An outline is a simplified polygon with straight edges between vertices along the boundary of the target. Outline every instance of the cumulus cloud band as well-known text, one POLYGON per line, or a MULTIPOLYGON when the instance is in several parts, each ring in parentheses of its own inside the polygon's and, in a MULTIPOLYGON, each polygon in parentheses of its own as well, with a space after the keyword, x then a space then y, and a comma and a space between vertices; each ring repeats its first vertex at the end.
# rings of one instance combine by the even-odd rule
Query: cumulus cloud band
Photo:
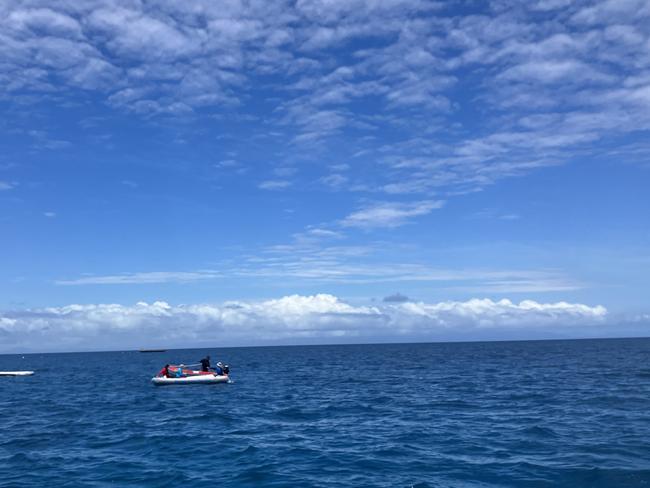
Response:
POLYGON ((505 331, 547 330, 594 326, 603 323, 607 315, 605 307, 563 302, 542 304, 528 299, 517 303, 507 300, 478 299, 429 303, 411 301, 361 305, 352 305, 326 293, 309 296, 296 295, 256 302, 227 302, 220 304, 171 305, 161 301, 150 303, 140 302, 131 306, 110 304, 73 305, 0 313, 0 335, 5 352, 13 350, 34 350, 36 344, 43 344, 51 350, 102 348, 136 348, 144 344, 166 346, 271 344, 301 342, 370 342, 374 341, 441 340, 490 331, 497 337, 505 331))

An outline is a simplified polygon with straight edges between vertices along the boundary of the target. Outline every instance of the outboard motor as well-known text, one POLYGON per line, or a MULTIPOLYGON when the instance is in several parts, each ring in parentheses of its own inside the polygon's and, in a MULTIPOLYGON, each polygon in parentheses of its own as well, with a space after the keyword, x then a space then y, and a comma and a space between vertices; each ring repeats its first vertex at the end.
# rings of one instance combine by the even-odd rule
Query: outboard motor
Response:
POLYGON ((222 369, 224 374, 227 375, 229 374, 229 365, 225 364, 226 365, 223 365, 222 369))

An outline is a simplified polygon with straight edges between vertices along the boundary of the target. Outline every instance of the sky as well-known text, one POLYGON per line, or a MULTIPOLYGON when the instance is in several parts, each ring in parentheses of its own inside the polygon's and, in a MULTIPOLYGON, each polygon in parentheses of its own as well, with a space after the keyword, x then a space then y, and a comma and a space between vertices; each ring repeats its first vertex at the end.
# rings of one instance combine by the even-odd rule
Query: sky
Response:
POLYGON ((59 1, 26 0, 0 3, 0 352, 88 350, 152 347, 637 336, 650 335, 650 0, 421 1, 417 0, 209 1, 177 2, 122 0, 59 1))

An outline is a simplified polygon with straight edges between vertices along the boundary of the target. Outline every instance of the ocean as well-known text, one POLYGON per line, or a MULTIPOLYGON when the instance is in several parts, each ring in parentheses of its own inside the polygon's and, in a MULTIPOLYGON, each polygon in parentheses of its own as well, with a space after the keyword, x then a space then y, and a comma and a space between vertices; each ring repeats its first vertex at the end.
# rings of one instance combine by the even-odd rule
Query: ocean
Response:
POLYGON ((0 486, 5 487, 238 487, 242 486, 291 487, 650 487, 650 339, 598 340, 223 348, 169 351, 162 353, 116 352, 13 355, 0 355, 0 370, 36 370, 33 377, 0 378, 0 486), (230 364, 232 384, 154 387, 149 380, 166 363, 195 363, 206 354, 230 364))

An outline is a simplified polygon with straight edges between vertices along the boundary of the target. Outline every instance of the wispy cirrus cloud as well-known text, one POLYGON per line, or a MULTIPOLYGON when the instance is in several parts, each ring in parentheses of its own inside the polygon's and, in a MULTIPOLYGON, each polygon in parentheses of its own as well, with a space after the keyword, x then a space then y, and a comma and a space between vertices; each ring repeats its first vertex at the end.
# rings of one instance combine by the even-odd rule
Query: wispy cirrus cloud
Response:
POLYGON ((289 188, 292 184, 292 182, 288 180, 267 180, 259 183, 258 188, 265 190, 283 190, 289 188))
POLYGON ((385 261, 379 264, 368 258, 368 249, 340 247, 326 247, 319 250, 302 251, 293 247, 281 248, 265 257, 258 257, 246 260, 238 267, 229 271, 235 276, 262 279, 276 279, 283 278, 295 283, 342 284, 354 284, 358 285, 404 283, 428 284, 446 292, 499 293, 536 293, 579 290, 589 286, 557 270, 531 270, 449 269, 432 267, 421 263, 405 263, 385 261))
POLYGON ((164 283, 177 284, 236 279, 251 280, 273 287, 274 283, 291 284, 295 286, 335 284, 359 285, 378 284, 426 284, 449 293, 480 293, 484 294, 568 292, 583 289, 590 285, 573 278, 560 270, 546 269, 459 269, 436 267, 424 263, 391 261, 377 256, 378 249, 371 246, 354 246, 339 244, 322 244, 342 239, 340 234, 324 229, 314 228, 309 232, 297 235, 293 244, 272 246, 256 256, 244 255, 235 260, 236 264, 220 264, 219 270, 179 271, 156 271, 102 275, 92 275, 55 280, 55 284, 60 286, 131 285, 143 285, 164 283))
POLYGON ((444 207, 445 202, 441 200, 431 200, 429 201, 421 201, 409 203, 383 202, 368 205, 350 214, 341 221, 342 227, 353 227, 365 229, 388 227, 388 228, 401 226, 407 224, 411 218, 428 214, 433 210, 444 207))
POLYGON ((181 272, 177 271, 164 271, 129 273, 111 275, 95 276, 87 276, 71 279, 61 279, 54 282, 58 285, 113 285, 167 283, 184 283, 193 282, 218 278, 224 276, 218 272, 208 270, 204 271, 181 272))

